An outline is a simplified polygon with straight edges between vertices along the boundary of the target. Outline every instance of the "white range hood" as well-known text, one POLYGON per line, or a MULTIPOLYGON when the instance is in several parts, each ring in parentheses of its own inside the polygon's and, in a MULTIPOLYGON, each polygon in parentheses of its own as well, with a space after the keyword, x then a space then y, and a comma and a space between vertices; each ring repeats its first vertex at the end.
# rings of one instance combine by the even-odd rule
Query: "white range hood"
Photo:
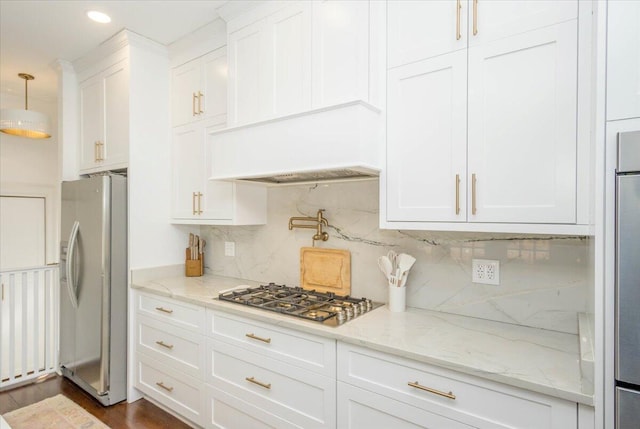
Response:
POLYGON ((381 110, 365 102, 356 101, 247 125, 216 131, 209 135, 212 168, 210 180, 226 180, 252 182, 273 185, 327 181, 337 181, 372 178, 377 177, 381 168, 383 133, 381 110))

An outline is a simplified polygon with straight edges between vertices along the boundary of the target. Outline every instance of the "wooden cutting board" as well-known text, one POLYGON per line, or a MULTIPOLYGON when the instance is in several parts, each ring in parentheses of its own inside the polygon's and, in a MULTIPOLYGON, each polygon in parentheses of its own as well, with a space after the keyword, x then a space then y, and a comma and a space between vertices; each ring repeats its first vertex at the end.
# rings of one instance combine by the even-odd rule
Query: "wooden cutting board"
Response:
POLYGON ((328 249, 309 247, 302 247, 300 253, 300 284, 302 288, 310 290, 312 289, 323 292, 333 292, 340 295, 349 295, 351 287, 351 265, 350 253, 348 250, 334 249, 328 249))

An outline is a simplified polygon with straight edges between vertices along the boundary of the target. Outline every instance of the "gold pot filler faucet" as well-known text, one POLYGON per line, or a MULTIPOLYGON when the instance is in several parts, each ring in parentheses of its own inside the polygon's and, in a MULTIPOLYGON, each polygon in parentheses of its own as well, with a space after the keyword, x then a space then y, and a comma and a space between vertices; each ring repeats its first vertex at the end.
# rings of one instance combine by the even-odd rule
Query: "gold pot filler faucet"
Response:
POLYGON ((328 223, 327 219, 323 217, 324 209, 319 209, 316 217, 291 217, 289 220, 289 230, 292 230, 294 228, 301 228, 316 229, 316 234, 313 235, 312 247, 313 245, 314 247, 316 239, 317 240, 327 241, 329 237, 328 233, 322 231, 323 225, 328 227, 328 223), (316 224, 295 224, 294 221, 312 222, 316 224))

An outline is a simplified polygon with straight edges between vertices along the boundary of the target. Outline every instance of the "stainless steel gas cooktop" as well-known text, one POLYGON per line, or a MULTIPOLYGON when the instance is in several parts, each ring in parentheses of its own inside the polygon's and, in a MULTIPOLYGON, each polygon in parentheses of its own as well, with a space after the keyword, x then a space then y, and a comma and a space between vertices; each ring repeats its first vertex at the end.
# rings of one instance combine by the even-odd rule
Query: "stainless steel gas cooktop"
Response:
POLYGON ((355 298, 303 289, 299 287, 292 287, 270 283, 262 286, 234 290, 222 293, 217 297, 221 300, 293 316, 331 326, 338 326, 369 311, 382 305, 365 298, 355 298))

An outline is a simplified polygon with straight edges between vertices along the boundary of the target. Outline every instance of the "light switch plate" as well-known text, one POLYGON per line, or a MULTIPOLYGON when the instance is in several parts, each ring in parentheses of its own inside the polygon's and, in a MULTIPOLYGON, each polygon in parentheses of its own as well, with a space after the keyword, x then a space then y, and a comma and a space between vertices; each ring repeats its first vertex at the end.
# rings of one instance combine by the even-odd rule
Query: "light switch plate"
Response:
POLYGON ((477 283, 495 285, 499 285, 499 261, 495 260, 472 259, 472 282, 477 283))
POLYGON ((225 249, 224 247, 225 256, 229 256, 234 257, 235 255, 235 242, 225 242, 225 249))

